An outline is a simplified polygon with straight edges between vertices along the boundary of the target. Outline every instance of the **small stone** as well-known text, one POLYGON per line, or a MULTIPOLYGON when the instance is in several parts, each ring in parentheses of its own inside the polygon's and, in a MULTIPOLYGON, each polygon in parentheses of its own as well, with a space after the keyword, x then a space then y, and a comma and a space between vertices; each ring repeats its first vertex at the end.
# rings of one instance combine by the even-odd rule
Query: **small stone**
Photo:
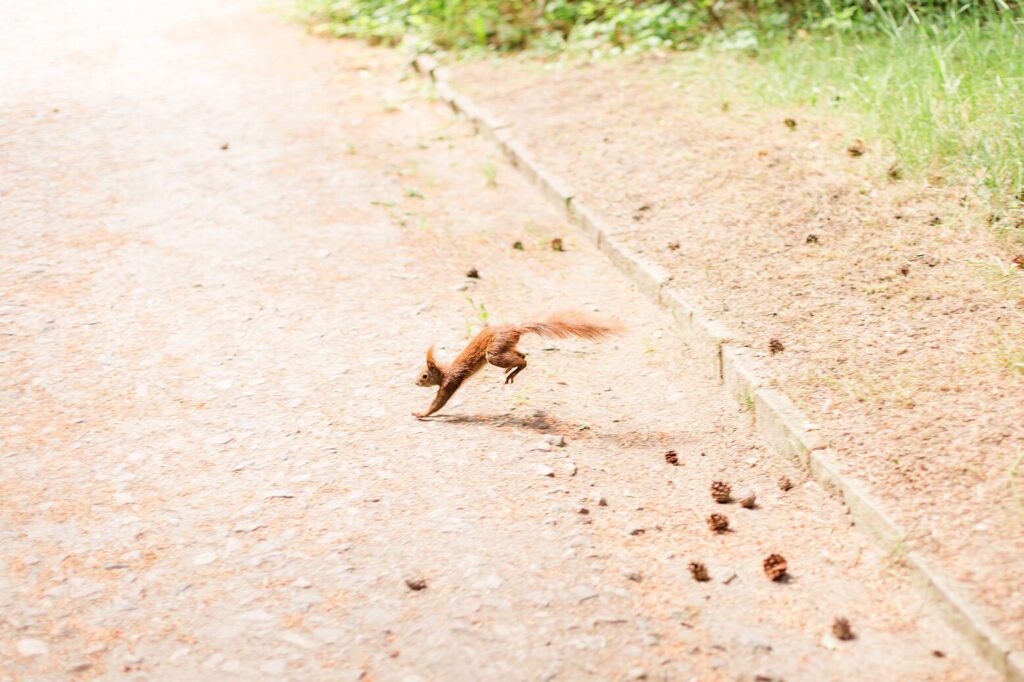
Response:
POLYGON ((559 474, 568 477, 572 477, 576 475, 578 470, 574 462, 570 461, 564 461, 557 464, 559 474))
POLYGON ((252 532, 262 527, 264 525, 257 521, 247 521, 238 524, 233 528, 233 532, 238 533, 247 533, 252 532))
POLYGON ((202 566, 211 564, 212 562, 216 560, 217 556, 216 552, 207 552, 199 555, 194 558, 193 564, 197 566, 202 566))
POLYGON ((797 126, 796 120, 790 117, 788 117, 783 120, 785 126, 791 130, 795 130, 797 126))
POLYGON ((422 578, 410 578, 405 580, 405 583, 408 588, 413 591, 420 591, 427 588, 427 581, 422 578))
POLYGON ((562 238, 553 238, 551 241, 551 246, 552 250, 559 252, 564 251, 564 246, 562 238))
POLYGON ((694 580, 700 582, 705 582, 710 580, 710 577, 706 567, 703 563, 697 562, 692 562, 687 566, 694 580))
POLYGON ((307 578, 303 577, 299 577, 291 584, 295 587, 302 589, 307 589, 312 587, 311 581, 307 578))
POLYGON ((626 578, 631 581, 636 583, 642 582, 643 578, 642 573, 638 571, 627 570, 623 573, 626 578))
POLYGON ((316 642, 298 633, 290 631, 285 631, 279 634, 279 638, 284 641, 292 644, 301 648, 311 650, 319 647, 319 643, 316 642))
POLYGON ((866 151, 866 147, 863 141, 858 138, 853 141, 847 148, 847 153, 852 157, 858 157, 863 155, 866 151))
POLYGON ((754 509, 756 506, 756 494, 752 492, 745 496, 740 499, 740 505, 747 509, 754 509))
POLYGON ((339 629, 329 628, 317 628, 312 633, 317 639, 327 644, 333 644, 342 640, 345 636, 345 631, 339 629))
POLYGON ((779 489, 783 491, 788 491, 793 488, 793 484, 789 478, 785 476, 781 476, 778 482, 779 489))
POLYGON ((66 670, 70 673, 77 673, 86 671, 92 667, 92 663, 87 661, 83 661, 70 665, 66 670))
POLYGON ((564 436, 555 434, 549 434, 544 436, 543 440, 547 443, 556 446, 561 447, 565 446, 566 442, 564 436))
POLYGON ((481 279, 477 268, 471 268, 466 272, 465 277, 475 279, 481 279))
POLYGON ((608 503, 605 497, 601 496, 598 501, 598 505, 604 507, 608 506, 608 503))
POLYGON ((534 469, 539 475, 547 477, 555 477, 555 472, 551 467, 544 465, 535 465, 534 469))
POLYGON ((26 638, 18 641, 17 646, 18 654, 24 657, 32 657, 46 655, 49 651, 48 645, 43 641, 38 639, 26 638))
POLYGON ((578 603, 580 603, 599 597, 598 592, 586 586, 578 586, 573 588, 572 592, 578 603))

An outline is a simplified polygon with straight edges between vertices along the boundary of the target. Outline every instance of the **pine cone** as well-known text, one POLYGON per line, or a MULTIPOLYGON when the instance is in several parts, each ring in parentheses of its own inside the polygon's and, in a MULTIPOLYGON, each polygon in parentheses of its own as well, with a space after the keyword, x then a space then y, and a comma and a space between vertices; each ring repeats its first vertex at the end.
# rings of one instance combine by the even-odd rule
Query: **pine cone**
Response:
POLYGON ((728 519, 724 514, 714 513, 707 517, 707 521, 709 529, 717 533, 721 533, 727 531, 729 528, 729 523, 728 519))
POLYGON ((731 488, 729 484, 721 481, 714 481, 711 486, 711 496, 717 503, 724 504, 729 502, 732 500, 731 495, 731 488))
POLYGON ((853 633, 848 619, 840 617, 836 617, 832 626, 832 633, 837 639, 845 641, 854 639, 854 633, 853 633))
POLYGON ((785 476, 781 476, 778 482, 779 488, 783 491, 788 491, 792 489, 793 485, 790 479, 785 476))
POLYGON ((742 498, 740 501, 741 506, 748 509, 754 509, 756 506, 756 495, 753 491, 750 494, 742 498))
POLYGON ((786 575, 787 569, 787 563, 784 557, 778 554, 771 554, 763 561, 763 567, 766 574, 772 581, 779 581, 786 575))
POLYGON ((808 244, 815 244, 819 243, 819 238, 817 234, 811 233, 806 236, 805 243, 808 244))
POLYGON ((667 463, 676 466, 678 465, 678 456, 675 450, 670 450, 665 453, 664 457, 667 463))
POLYGON ((781 352, 785 350, 784 346, 780 340, 776 338, 771 338, 769 344, 769 352, 773 355, 781 352))
POLYGON ((706 567, 703 563, 695 562, 691 562, 688 566, 690 572, 694 580, 701 582, 708 581, 711 580, 706 567))

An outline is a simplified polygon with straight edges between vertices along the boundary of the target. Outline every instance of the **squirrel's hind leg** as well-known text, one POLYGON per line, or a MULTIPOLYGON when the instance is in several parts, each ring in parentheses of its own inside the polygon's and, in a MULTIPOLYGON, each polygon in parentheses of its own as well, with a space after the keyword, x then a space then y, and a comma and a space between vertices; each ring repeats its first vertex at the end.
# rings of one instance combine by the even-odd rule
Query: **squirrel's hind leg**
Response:
POLYGON ((511 348, 498 353, 493 352, 489 349, 487 353, 487 360, 490 364, 507 369, 505 383, 508 384, 513 383, 515 376, 527 366, 526 356, 514 348, 511 348))

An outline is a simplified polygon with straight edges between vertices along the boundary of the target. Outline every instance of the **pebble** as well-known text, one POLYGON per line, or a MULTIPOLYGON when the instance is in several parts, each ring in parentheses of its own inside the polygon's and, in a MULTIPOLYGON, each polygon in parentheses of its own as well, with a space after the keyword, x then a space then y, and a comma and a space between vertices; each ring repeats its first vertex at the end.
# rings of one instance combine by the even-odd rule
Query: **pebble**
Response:
POLYGON ((77 673, 86 671, 92 667, 91 663, 87 661, 82 661, 71 665, 65 670, 69 673, 77 673))
POLYGON ((298 588, 307 589, 313 587, 311 582, 308 578, 302 577, 298 577, 292 584, 293 586, 298 588))
POLYGON ((549 444, 556 446, 561 447, 565 446, 566 442, 564 436, 560 435, 552 434, 544 436, 544 441, 549 444))
POLYGON ((284 641, 304 649, 312 650, 319 647, 319 643, 298 633, 290 631, 287 631, 280 633, 279 638, 284 641))
POLYGON ((539 475, 547 477, 555 477, 555 472, 551 467, 544 465, 535 465, 534 469, 539 475))
POLYGON ((598 592, 586 586, 578 586, 571 591, 573 595, 579 603, 598 597, 598 592))
POLYGON ((221 664, 225 658, 224 654, 218 652, 212 655, 204 661, 201 667, 205 670, 211 670, 221 664))
POLYGON ((333 628, 316 628, 312 633, 315 638, 327 644, 333 644, 341 640, 345 637, 345 631, 333 628))
POLYGON ((210 564, 216 560, 217 556, 216 552, 207 552, 199 555, 194 558, 193 564, 197 566, 202 566, 210 564))
POLYGON ((564 476, 571 477, 576 476, 578 469, 574 462, 570 461, 566 461, 557 463, 558 473, 564 476))
POLYGON ((32 657, 44 655, 48 653, 49 649, 47 644, 41 640, 37 639, 26 638, 18 641, 17 646, 17 650, 20 655, 24 657, 32 657))

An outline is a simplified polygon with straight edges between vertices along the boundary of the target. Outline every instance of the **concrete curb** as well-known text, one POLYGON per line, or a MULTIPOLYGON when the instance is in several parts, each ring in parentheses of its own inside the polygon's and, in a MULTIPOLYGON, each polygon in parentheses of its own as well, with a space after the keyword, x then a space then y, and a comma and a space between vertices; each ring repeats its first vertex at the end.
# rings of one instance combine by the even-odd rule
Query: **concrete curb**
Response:
MULTIPOLYGON (((672 276, 663 268, 631 250, 592 209, 582 204, 568 185, 545 169, 511 133, 508 125, 451 88, 447 70, 428 55, 420 55, 412 63, 413 69, 434 81, 436 94, 459 114, 496 142, 511 164, 582 230, 611 261, 634 281, 639 290, 668 311, 698 358, 738 402, 752 410, 756 430, 772 449, 802 465, 810 477, 848 505, 854 524, 889 553, 903 550, 908 535, 860 479, 843 475, 832 453, 816 432, 816 427, 781 390, 773 387, 771 378, 749 350, 736 344, 736 338, 724 325, 704 315, 682 292, 668 287, 672 276)), ((1024 682, 1024 651, 1012 651, 1006 640, 949 581, 917 552, 908 552, 905 560, 916 585, 939 609, 948 623, 976 649, 1004 678, 1013 682, 1024 682)))

